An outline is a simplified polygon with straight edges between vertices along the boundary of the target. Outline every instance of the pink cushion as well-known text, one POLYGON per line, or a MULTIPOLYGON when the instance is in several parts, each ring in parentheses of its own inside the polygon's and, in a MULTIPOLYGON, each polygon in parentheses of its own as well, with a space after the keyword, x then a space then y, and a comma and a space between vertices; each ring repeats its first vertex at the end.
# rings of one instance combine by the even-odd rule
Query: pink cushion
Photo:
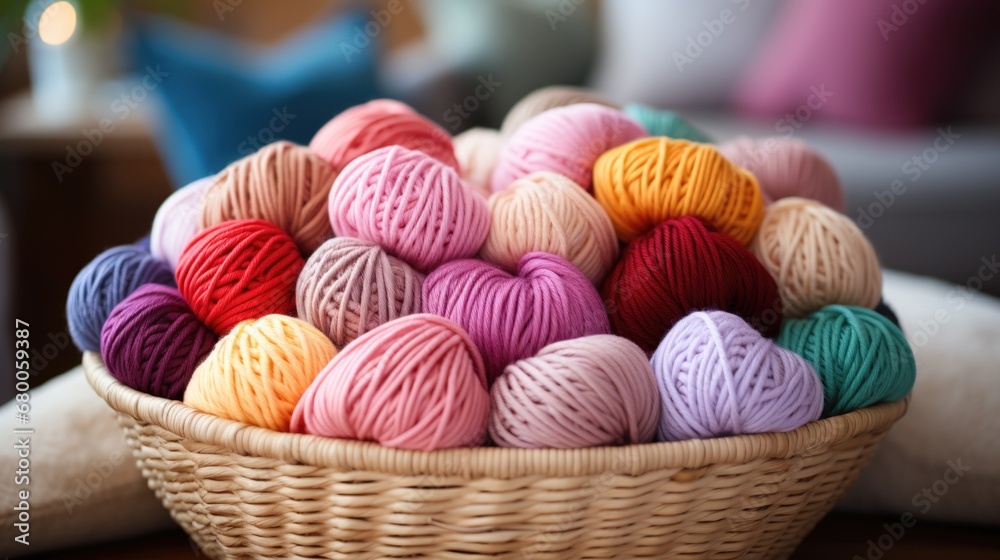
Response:
POLYGON ((805 121, 813 118, 882 126, 913 126, 927 124, 936 117, 966 72, 986 28, 983 23, 990 11, 989 7, 971 0, 812 0, 799 2, 788 2, 764 46, 747 69, 735 93, 736 106, 748 113, 781 117, 784 125, 797 128, 805 121))

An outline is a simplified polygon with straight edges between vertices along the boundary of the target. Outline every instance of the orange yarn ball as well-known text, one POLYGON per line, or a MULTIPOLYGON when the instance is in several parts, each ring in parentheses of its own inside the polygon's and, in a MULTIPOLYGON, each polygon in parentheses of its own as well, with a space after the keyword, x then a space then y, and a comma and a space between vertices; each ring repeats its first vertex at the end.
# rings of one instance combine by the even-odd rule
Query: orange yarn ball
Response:
POLYGON ((732 164, 711 145, 661 137, 640 139, 611 149, 599 157, 594 168, 594 195, 609 215, 619 238, 627 242, 649 231, 663 221, 688 215, 698 217, 718 230, 733 237, 745 245, 751 241, 764 216, 764 200, 756 178, 750 173, 732 164))
POLYGON ((220 417, 283 432, 288 432, 294 408, 316 376, 336 355, 337 349, 324 334, 304 321, 282 315, 269 315, 259 319, 242 322, 218 342, 210 354, 196 369, 185 391, 184 402, 189 406, 220 417))
POLYGON ((275 224, 291 236, 301 251, 308 255, 333 234, 326 210, 330 189, 336 176, 333 167, 306 148, 283 140, 266 146, 257 152, 231 164, 219 174, 203 195, 201 222, 203 229, 228 220, 245 219, 262 219, 275 224))

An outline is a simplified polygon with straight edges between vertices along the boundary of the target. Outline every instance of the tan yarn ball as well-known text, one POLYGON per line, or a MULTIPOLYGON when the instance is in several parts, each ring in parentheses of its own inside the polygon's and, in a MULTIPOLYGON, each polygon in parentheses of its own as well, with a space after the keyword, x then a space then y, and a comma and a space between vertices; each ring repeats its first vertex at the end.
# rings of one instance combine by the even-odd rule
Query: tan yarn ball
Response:
POLYGON ((504 143, 504 139, 498 130, 476 127, 468 130, 455 136, 452 141, 456 158, 458 161, 462 177, 473 190, 487 198, 491 195, 490 178, 498 160, 500 151, 504 143))
POLYGON ((846 216, 816 201, 798 197, 791 197, 780 200, 769 206, 756 236, 751 244, 751 249, 764 267, 776 280, 786 316, 803 317, 827 305, 838 304, 874 308, 880 300, 882 283, 880 267, 875 251, 858 227, 846 216))
POLYGON ((378 244, 347 237, 337 237, 329 240, 319 247, 308 260, 298 278, 296 289, 296 304, 299 317, 321 330, 340 348, 364 334, 391 320, 421 311, 421 293, 424 275, 417 272, 406 263, 388 254, 378 244))
POLYGON ((573 264, 595 285, 599 285, 616 263, 619 252, 618 242, 609 217, 600 204, 581 187, 565 176, 550 172, 535 172, 512 183, 508 189, 493 194, 489 201, 491 224, 489 233, 480 253, 482 259, 516 272, 518 260, 527 253, 540 251, 558 255, 573 264))
POLYGON ((301 252, 308 255, 333 234, 327 210, 330 189, 336 176, 335 168, 307 148, 285 141, 278 141, 263 147, 258 151, 231 164, 220 173, 205 192, 200 224, 204 228, 229 220, 244 219, 263 219, 280 227, 293 239, 301 252))
POLYGON ((587 89, 565 86, 549 86, 538 89, 524 97, 509 110, 502 123, 500 131, 504 137, 508 137, 512 134, 523 124, 535 116, 551 109, 582 103, 592 103, 602 105, 616 109, 622 109, 619 105, 587 89))

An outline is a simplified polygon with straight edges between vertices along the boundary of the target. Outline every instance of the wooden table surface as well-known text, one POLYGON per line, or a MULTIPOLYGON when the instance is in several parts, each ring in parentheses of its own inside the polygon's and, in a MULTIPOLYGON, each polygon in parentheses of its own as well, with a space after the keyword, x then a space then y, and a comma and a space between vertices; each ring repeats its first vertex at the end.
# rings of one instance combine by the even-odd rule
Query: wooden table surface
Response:
MULTIPOLYGON (((886 534, 884 524, 899 520, 886 518, 835 513, 824 519, 802 544, 792 560, 853 560, 857 558, 873 560, 995 560, 1000 559, 1000 531, 996 528, 972 527, 919 521, 898 539, 892 539, 893 545, 880 556, 875 552, 869 555, 868 542, 886 534)), ((160 534, 77 550, 31 556, 32 560, 192 560, 205 558, 180 529, 160 534)))

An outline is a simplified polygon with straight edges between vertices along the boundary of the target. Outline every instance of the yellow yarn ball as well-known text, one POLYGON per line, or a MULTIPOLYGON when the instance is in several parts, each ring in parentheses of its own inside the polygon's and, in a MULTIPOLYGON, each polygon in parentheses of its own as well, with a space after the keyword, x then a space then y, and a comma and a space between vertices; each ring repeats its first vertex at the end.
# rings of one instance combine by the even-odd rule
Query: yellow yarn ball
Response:
POLYGON ((518 260, 527 253, 540 251, 558 255, 573 264, 595 285, 599 285, 617 261, 619 251, 617 238, 607 213, 583 188, 565 176, 550 172, 535 172, 512 183, 509 188, 493 194, 489 200, 491 219, 490 231, 480 253, 482 259, 516 272, 518 260))
POLYGON ((729 235, 746 245, 751 241, 763 217, 764 199, 756 178, 749 172, 732 164, 711 145, 662 137, 653 137, 636 140, 607 151, 598 158, 593 171, 594 196, 607 212, 620 239, 629 242, 666 220, 692 214, 721 232, 729 235))
POLYGON ((882 283, 881 272, 875 251, 858 227, 846 216, 816 201, 798 197, 791 197, 780 200, 769 206, 751 249, 764 267, 776 280, 786 316, 803 317, 827 305, 836 304, 874 308, 880 300, 882 283))
POLYGON ((219 341, 206 359, 195 370, 184 396, 184 403, 205 413, 278 431, 288 431, 293 410, 310 383, 338 352, 333 344, 322 332, 305 322, 291 317, 276 314, 241 322, 219 341))

